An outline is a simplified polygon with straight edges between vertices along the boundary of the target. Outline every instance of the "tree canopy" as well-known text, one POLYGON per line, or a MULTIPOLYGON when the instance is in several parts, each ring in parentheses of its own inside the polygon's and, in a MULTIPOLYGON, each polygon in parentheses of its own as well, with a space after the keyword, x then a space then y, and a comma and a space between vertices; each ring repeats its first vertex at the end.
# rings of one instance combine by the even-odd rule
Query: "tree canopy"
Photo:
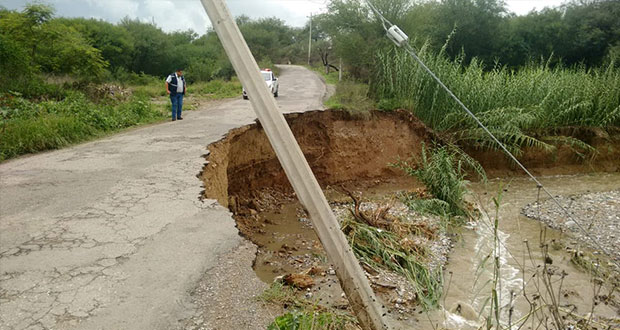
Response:
MULTIPOLYGON (((416 46, 426 45, 436 52, 443 49, 448 57, 469 61, 475 57, 483 61, 488 69, 498 65, 516 68, 541 59, 551 64, 596 66, 618 60, 620 54, 620 0, 576 0, 561 7, 532 12, 522 17, 508 12, 502 0, 373 0, 373 4, 389 19, 409 35, 416 46)), ((120 77, 127 73, 164 76, 179 67, 186 69, 189 81, 230 78, 234 73, 214 30, 165 32, 156 25, 127 17, 116 24, 94 19, 78 18, 56 18, 53 7, 33 2, 20 11, 0 9, 0 71, 21 77, 36 74, 69 75, 84 79, 102 79, 120 77)), ((393 46, 385 37, 383 27, 369 8, 358 0, 329 0, 326 13, 312 17, 312 62, 330 65, 329 58, 342 58, 348 71, 356 78, 364 80, 369 78, 377 50, 393 46)), ((307 63, 309 24, 302 28, 292 28, 279 18, 263 18, 256 20, 242 15, 236 20, 258 63, 307 63)))

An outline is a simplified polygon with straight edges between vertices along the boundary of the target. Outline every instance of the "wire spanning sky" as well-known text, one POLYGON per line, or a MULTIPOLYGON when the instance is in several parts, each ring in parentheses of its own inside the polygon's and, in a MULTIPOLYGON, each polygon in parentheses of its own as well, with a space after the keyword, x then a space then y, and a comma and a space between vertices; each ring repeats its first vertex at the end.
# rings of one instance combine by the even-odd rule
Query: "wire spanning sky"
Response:
MULTIPOLYGON (((100 19, 114 23, 125 17, 136 18, 146 22, 153 22, 165 31, 186 30, 191 29, 202 35, 211 24, 199 0, 43 0, 44 3, 51 4, 56 10, 56 15, 66 17, 83 17, 100 19)), ((325 11, 327 1, 323 0, 226 0, 233 16, 246 15, 254 19, 264 17, 276 17, 283 20, 290 26, 300 27, 305 25, 311 12, 317 14, 325 11)), ((557 7, 567 0, 507 0, 506 3, 509 11, 522 15, 526 14, 532 10, 540 10, 546 7, 557 7)), ((22 10, 27 0, 0 0, 0 5, 8 9, 22 10)))

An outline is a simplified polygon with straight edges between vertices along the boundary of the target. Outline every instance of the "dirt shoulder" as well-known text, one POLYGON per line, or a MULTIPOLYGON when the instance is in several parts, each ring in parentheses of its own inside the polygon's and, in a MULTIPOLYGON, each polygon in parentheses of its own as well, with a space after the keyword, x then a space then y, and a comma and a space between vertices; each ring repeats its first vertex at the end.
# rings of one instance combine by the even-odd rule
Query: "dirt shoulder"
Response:
POLYGON ((243 329, 254 330, 265 329, 281 311, 262 302, 259 297, 268 286, 257 277, 252 267, 256 254, 257 246, 245 240, 229 253, 219 257, 215 267, 206 272, 195 290, 191 293, 192 301, 198 307, 197 312, 194 316, 182 322, 178 329, 196 330, 215 329, 243 329))

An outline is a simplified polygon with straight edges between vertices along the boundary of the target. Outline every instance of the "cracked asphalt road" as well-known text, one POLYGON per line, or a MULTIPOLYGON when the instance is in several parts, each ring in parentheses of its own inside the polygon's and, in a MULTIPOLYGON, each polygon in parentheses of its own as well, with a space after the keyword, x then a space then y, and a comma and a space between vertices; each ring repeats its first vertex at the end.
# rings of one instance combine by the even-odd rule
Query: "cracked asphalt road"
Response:
MULTIPOLYGON (((207 271, 216 267, 218 258, 243 243, 230 213, 213 200, 199 200, 203 183, 196 177, 203 165, 207 145, 221 138, 228 130, 253 122, 255 117, 249 102, 240 98, 184 113, 184 121, 170 122, 132 130, 114 136, 65 149, 20 158, 0 164, 0 329, 177 329, 181 321, 199 312, 189 296, 207 271)), ((321 109, 327 87, 314 73, 298 66, 281 66, 279 107, 284 113, 321 109)))

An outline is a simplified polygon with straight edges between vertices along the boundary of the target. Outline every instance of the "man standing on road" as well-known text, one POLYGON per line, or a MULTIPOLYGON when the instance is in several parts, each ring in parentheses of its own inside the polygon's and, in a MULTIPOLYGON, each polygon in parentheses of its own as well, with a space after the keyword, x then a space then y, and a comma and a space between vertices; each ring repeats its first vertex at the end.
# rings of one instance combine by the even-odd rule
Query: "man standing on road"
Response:
POLYGON ((171 101, 172 105, 172 121, 184 119, 181 117, 183 101, 183 97, 186 91, 186 85, 185 80, 182 73, 182 69, 178 68, 175 73, 169 75, 166 80, 166 88, 167 92, 170 96, 171 101))

